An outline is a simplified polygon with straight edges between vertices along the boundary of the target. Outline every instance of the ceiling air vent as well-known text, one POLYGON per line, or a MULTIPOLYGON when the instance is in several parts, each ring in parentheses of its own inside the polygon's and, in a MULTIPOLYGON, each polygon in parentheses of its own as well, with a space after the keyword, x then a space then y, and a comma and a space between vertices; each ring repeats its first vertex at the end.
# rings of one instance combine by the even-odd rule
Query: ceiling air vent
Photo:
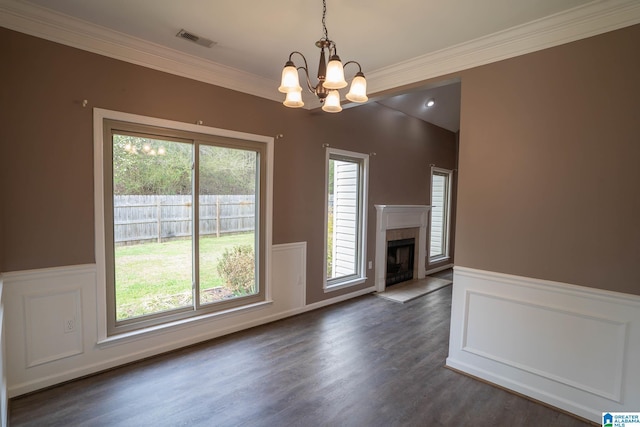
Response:
POLYGON ((210 48, 216 44, 216 42, 205 38, 200 37, 194 34, 183 29, 181 29, 176 35, 176 37, 184 39, 205 47, 210 48))

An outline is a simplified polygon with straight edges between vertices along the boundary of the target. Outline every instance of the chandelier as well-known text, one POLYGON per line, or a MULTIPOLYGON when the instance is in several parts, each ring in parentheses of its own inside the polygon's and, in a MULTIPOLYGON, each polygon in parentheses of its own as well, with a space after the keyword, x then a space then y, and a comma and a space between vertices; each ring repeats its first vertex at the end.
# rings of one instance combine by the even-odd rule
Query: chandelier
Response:
POLYGON ((322 104, 322 110, 329 112, 339 112, 343 109, 340 104, 340 95, 338 91, 348 85, 344 77, 344 67, 350 64, 358 65, 358 71, 352 81, 350 89, 346 96, 349 101, 360 103, 366 102, 368 98, 366 94, 366 81, 359 62, 349 61, 343 65, 338 55, 335 42, 329 39, 325 21, 326 15, 326 0, 323 0, 323 8, 322 21, 324 36, 314 44, 321 50, 317 76, 318 82, 314 87, 311 83, 307 61, 302 53, 295 51, 290 54, 282 72, 281 84, 278 90, 287 95, 283 104, 288 107, 298 108, 303 106, 302 95, 302 88, 299 83, 298 69, 304 70, 306 78, 306 84, 309 91, 317 96, 322 104), (303 59, 304 66, 297 67, 291 58, 297 53, 303 59), (326 53, 329 57, 328 64, 326 60, 326 53))

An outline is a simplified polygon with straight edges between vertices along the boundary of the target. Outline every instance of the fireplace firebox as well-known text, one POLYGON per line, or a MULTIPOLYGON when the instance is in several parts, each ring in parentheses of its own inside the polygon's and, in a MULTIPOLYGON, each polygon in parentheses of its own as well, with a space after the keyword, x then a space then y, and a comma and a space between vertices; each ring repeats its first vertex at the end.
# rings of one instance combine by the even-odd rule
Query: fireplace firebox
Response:
POLYGON ((414 262, 415 238, 410 238, 406 239, 392 240, 387 242, 387 262, 385 286, 389 286, 413 279, 414 271, 414 262))

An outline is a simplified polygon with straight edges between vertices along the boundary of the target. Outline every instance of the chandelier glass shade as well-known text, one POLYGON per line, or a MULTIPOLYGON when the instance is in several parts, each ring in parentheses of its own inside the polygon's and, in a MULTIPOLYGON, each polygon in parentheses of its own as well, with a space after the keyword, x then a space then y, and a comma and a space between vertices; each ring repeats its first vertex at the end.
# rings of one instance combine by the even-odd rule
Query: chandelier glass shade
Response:
POLYGON ((317 96, 322 104, 322 109, 327 112, 341 112, 339 89, 345 88, 348 84, 344 76, 344 69, 347 65, 354 64, 358 66, 358 71, 351 83, 350 91, 345 96, 350 102, 363 103, 368 100, 366 93, 366 80, 359 63, 355 61, 348 61, 343 65, 338 55, 335 42, 329 39, 325 22, 326 14, 326 0, 323 0, 323 13, 322 20, 324 37, 316 42, 316 46, 321 49, 317 75, 318 82, 314 87, 311 83, 307 61, 303 54, 297 51, 292 52, 282 71, 281 83, 278 90, 286 95, 283 105, 293 108, 298 108, 304 106, 302 99, 302 88, 300 84, 298 71, 303 69, 306 79, 306 85, 308 90, 317 96), (298 66, 292 61, 295 54, 300 56, 304 64, 303 66, 298 66), (328 54, 329 62, 325 61, 328 54))
POLYGON ((302 107, 304 104, 302 100, 302 91, 301 89, 299 90, 293 90, 289 91, 286 95, 285 102, 284 100, 283 104, 288 107, 295 108, 302 107))

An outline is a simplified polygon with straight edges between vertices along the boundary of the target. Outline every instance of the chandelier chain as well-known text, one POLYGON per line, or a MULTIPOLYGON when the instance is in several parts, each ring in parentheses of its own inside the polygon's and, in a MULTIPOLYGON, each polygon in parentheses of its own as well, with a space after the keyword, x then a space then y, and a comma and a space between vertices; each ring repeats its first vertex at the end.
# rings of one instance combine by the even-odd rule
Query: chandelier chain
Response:
POLYGON ((324 35, 324 39, 328 41, 329 40, 328 35, 328 33, 326 25, 326 0, 323 0, 323 9, 322 22, 324 35))

